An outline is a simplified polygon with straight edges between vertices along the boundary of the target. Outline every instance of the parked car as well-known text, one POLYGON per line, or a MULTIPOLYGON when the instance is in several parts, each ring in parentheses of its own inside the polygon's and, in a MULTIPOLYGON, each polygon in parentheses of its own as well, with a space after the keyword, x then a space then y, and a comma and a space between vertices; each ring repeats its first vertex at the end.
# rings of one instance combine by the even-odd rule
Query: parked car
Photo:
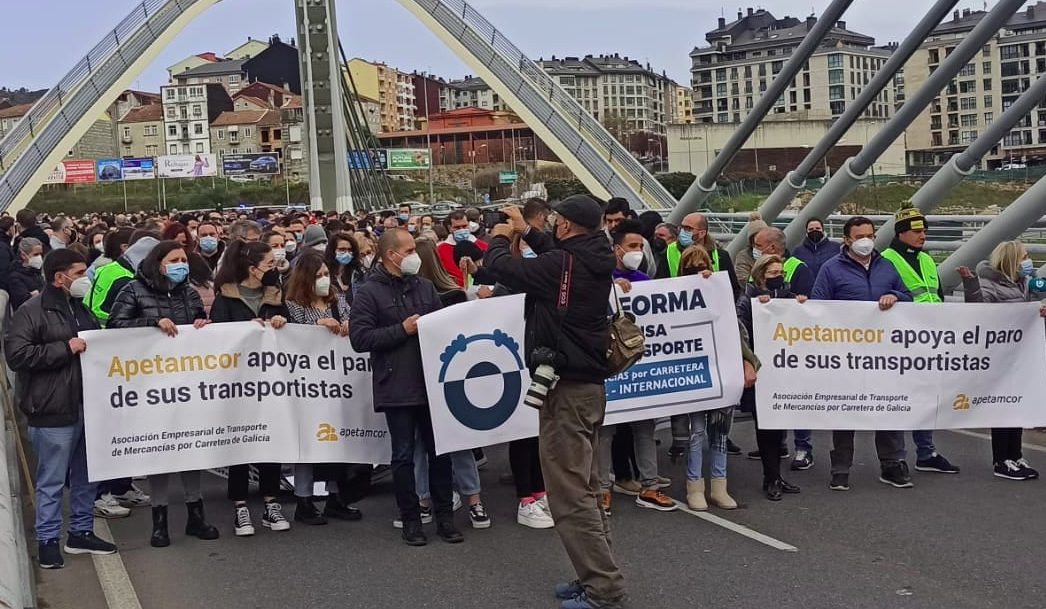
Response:
POLYGON ((253 173, 279 173, 279 162, 277 158, 272 156, 264 156, 256 159, 250 163, 249 170, 253 173))
POLYGON ((1025 169, 1028 167, 1025 163, 1008 163, 1001 166, 998 170, 1001 171, 1005 171, 1025 169))

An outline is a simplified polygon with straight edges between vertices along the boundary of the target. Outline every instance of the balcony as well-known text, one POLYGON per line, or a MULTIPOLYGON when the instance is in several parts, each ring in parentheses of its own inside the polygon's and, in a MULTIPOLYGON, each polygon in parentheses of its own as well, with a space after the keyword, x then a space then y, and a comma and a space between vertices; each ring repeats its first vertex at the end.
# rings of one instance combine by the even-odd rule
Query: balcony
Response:
POLYGON ((132 135, 129 133, 123 133, 121 136, 121 140, 122 144, 131 144, 133 140, 132 135))

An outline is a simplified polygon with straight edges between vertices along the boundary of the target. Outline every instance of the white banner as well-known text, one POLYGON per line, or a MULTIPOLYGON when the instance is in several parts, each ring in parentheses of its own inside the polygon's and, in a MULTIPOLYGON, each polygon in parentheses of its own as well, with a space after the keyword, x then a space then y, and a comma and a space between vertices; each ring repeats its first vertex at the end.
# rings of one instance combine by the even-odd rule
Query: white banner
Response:
POLYGON ((193 154, 188 155, 174 155, 162 156, 157 159, 157 174, 162 178, 183 178, 212 177, 217 176, 219 167, 216 156, 212 154, 193 154))
MULTIPOLYGON (((707 280, 698 276, 634 283, 630 294, 621 297, 622 308, 635 314, 646 335, 646 356, 632 368, 607 382, 607 425, 731 406, 738 403, 743 385, 740 339, 730 283, 726 273, 719 273, 707 280)), ((521 404, 530 381, 524 349, 523 295, 469 302, 423 317, 418 323, 438 454, 535 436, 538 428, 537 411, 521 404)))
POLYGON ((1021 304, 900 303, 883 313, 874 302, 809 301, 802 305, 790 300, 775 300, 765 305, 753 301, 754 345, 762 364, 755 389, 760 426, 772 429, 909 430, 996 427, 1029 427, 1046 425, 1046 409, 1041 406, 1046 387, 1046 335, 1037 303, 1021 304))
POLYGON ((253 462, 307 463, 335 462, 388 464, 392 453, 384 417, 373 411, 369 357, 353 352, 347 338, 337 337, 324 328, 291 324, 279 330, 249 322, 211 325, 198 330, 190 326, 180 327, 178 336, 170 339, 155 328, 89 331, 81 334, 89 346, 82 358, 88 464, 92 481, 176 471, 201 469, 253 462))

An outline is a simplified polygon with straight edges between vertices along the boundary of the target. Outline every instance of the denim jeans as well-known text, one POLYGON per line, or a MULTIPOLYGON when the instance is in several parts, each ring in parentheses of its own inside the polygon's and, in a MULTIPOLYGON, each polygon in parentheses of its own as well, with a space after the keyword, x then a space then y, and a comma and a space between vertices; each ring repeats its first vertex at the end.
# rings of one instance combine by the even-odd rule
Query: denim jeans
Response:
POLYGON ((71 533, 93 532, 93 509, 97 485, 88 481, 87 461, 83 422, 82 418, 75 425, 61 427, 29 427, 29 438, 38 457, 36 491, 36 533, 38 541, 61 539, 63 521, 62 502, 67 475, 70 489, 70 518, 69 529, 71 533))
POLYGON ((389 430, 392 452, 391 464, 397 505, 403 522, 420 522, 421 517, 414 470, 415 448, 420 435, 429 459, 428 471, 432 494, 434 512, 438 521, 449 521, 453 520, 452 495, 452 465, 449 455, 435 456, 432 424, 428 407, 424 405, 413 407, 401 407, 389 408, 384 412, 389 430))
MULTIPOLYGON (((468 497, 480 494, 481 490, 480 476, 473 452, 469 450, 448 453, 451 460, 454 485, 461 495, 468 497)), ((416 484, 416 490, 420 500, 427 501, 430 497, 428 470, 428 458, 422 442, 418 441, 415 447, 415 459, 414 463, 416 484)))
POLYGON ((918 430, 912 432, 912 436, 913 440, 916 445, 917 460, 923 460, 930 459, 936 451, 935 445, 933 439, 933 430, 918 430))
POLYGON ((691 424, 691 432, 687 465, 687 479, 693 481, 703 479, 703 457, 706 437, 708 441, 711 460, 710 477, 714 479, 725 479, 727 475, 726 471, 727 465, 726 434, 713 429, 710 433, 706 433, 708 412, 696 412, 690 414, 691 424))
POLYGON ((812 430, 793 430, 794 438, 794 442, 795 450, 798 451, 802 450, 812 455, 813 454, 812 443, 812 430))
POLYGON ((643 490, 658 489, 658 473, 656 449, 656 444, 654 436, 655 426, 655 420, 647 420, 611 426, 601 426, 599 433, 599 480, 601 490, 605 492, 611 489, 610 472, 612 457, 612 442, 618 430, 627 427, 631 428, 631 435, 636 457, 637 471, 639 481, 643 490))

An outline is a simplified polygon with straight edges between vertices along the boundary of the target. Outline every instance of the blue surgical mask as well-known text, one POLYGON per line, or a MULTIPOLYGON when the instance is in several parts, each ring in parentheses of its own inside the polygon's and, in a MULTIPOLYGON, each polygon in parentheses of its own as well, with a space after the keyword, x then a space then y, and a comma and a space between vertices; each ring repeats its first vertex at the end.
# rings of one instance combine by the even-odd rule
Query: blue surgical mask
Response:
POLYGON ((684 248, 692 246, 694 244, 693 233, 687 230, 680 230, 678 237, 678 241, 684 248))
POLYGON ((202 251, 210 253, 216 251, 218 247, 218 239, 215 237, 209 237, 202 237, 200 240, 200 247, 202 251))
POLYGON ((189 267, 188 263, 173 263, 165 266, 166 274, 170 281, 175 284, 179 284, 183 282, 188 278, 189 272, 189 267))
POLYGON ((409 214, 400 214, 399 213, 398 218, 400 221, 407 222, 409 219, 409 214))
POLYGON ((336 259, 338 263, 344 266, 350 264, 354 258, 354 254, 350 252, 345 252, 343 253, 336 253, 336 259))
POLYGON ((407 226, 409 233, 413 234, 416 233, 417 228, 415 224, 410 224, 407 226))
POLYGON ((1034 264, 1031 259, 1021 261, 1021 275, 1025 277, 1030 277, 1034 276, 1035 272, 1034 264))
POLYGON ((454 240, 457 242, 464 242, 470 240, 471 232, 467 227, 463 229, 455 230, 453 234, 454 240))
POLYGON ((755 249, 754 250, 754 247, 752 251, 753 259, 757 260, 761 258, 762 254, 763 254, 761 250, 755 249))
POLYGON ((297 233, 295 234, 296 242, 300 243, 302 242, 304 237, 304 233, 297 233))
POLYGON ((531 249, 526 249, 521 252, 523 258, 536 258, 539 256, 531 249))

